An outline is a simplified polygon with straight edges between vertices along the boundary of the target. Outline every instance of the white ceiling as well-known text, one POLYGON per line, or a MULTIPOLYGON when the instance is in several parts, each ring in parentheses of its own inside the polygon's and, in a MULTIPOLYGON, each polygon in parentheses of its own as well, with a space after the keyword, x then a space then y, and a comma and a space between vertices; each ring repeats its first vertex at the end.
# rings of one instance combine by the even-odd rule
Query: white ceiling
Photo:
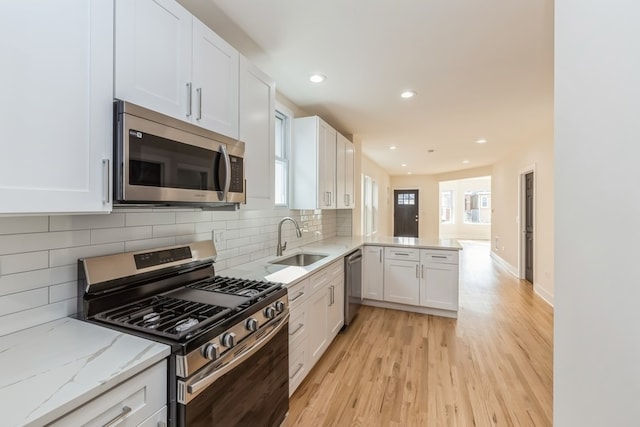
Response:
POLYGON ((433 174, 490 165, 510 152, 539 140, 553 138, 553 0, 325 0, 313 2, 302 0, 181 0, 183 4, 276 80, 277 90, 308 113, 319 115, 343 133, 356 135, 362 142, 363 152, 391 174, 433 174), (320 85, 309 83, 308 76, 315 71, 327 75, 327 81, 320 85), (408 100, 400 99, 400 93, 407 89, 416 91, 418 96, 408 100), (474 142, 483 137, 489 141, 482 145, 474 142), (237 33, 243 32, 246 39, 243 44, 237 33), (392 152, 388 147, 393 145, 399 147, 392 152))

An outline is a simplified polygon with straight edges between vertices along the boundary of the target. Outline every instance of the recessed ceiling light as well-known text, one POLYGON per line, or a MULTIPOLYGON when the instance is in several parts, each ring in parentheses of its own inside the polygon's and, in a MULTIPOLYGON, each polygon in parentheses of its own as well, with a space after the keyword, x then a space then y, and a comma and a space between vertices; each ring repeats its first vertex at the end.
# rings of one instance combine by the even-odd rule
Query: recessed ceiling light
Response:
POLYGON ((434 149, 430 149, 429 148, 428 153, 432 153, 436 151, 434 149))
POLYGON ((309 80, 313 83, 321 83, 325 81, 327 77, 321 74, 312 74, 309 78, 309 80))
POLYGON ((464 164, 468 164, 469 162, 469 160, 463 160, 462 163, 464 164))
POLYGON ((479 139, 475 142, 477 143, 480 144, 484 144, 488 141, 485 139, 479 139))
POLYGON ((409 175, 410 175, 413 173, 411 172, 406 173, 409 175))
POLYGON ((390 146, 389 149, 391 150, 395 150, 398 148, 395 146, 390 146))
POLYGON ((400 165, 403 167, 406 167, 408 165, 404 163, 400 165))
POLYGON ((406 99, 414 97, 416 94, 416 92, 414 91, 405 91, 401 93, 401 97, 406 99))

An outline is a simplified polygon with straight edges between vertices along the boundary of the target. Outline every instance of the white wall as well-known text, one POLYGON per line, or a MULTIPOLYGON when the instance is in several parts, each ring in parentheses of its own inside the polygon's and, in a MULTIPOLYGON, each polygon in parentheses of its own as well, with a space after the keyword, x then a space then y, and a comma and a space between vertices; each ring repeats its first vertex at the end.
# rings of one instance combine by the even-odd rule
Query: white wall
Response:
MULTIPOLYGON (((386 171, 362 153, 361 158, 361 171, 362 175, 366 175, 371 177, 376 180, 378 187, 378 226, 377 235, 382 236, 390 236, 392 232, 392 208, 393 210, 392 198, 390 195, 391 187, 390 177, 386 171)), ((354 234, 362 235, 362 221, 360 221, 360 228, 354 229, 354 234)), ((362 186, 361 181, 361 177, 356 177, 356 186, 362 186)), ((362 200, 361 192, 357 203, 361 204, 362 200)))
MULTIPOLYGON (((491 192, 491 177, 480 177, 449 181, 441 181, 439 184, 439 193, 446 191, 453 191, 453 223, 450 224, 439 222, 439 238, 444 239, 465 239, 488 240, 491 238, 491 224, 476 224, 464 222, 465 192, 486 191, 491 192)), ((486 215, 491 221, 492 199, 490 197, 489 207, 482 210, 483 215, 486 215)), ((440 198, 437 203, 440 204, 440 198)))
MULTIPOLYGON (((217 272, 244 263, 275 254, 277 242, 277 224, 282 217, 291 216, 297 219, 301 227, 307 226, 302 238, 297 239, 292 223, 283 224, 283 239, 288 241, 289 249, 324 238, 335 237, 337 232, 337 211, 308 211, 277 209, 261 211, 203 212, 198 210, 132 209, 101 215, 0 217, 0 336, 52 320, 73 315, 77 312, 77 258, 141 250, 202 240, 213 239, 213 234, 223 233, 223 239, 216 243, 218 257, 215 266, 217 272)), ((346 223, 350 221, 350 212, 341 212, 341 232, 345 234, 348 230, 346 223)))
POLYGON ((565 0, 556 3, 555 28, 555 183, 556 229, 555 252, 556 276, 555 280, 554 423, 556 427, 638 426, 640 422, 640 281, 638 272, 640 227, 640 58, 638 44, 640 37, 640 2, 618 0, 602 1, 565 0))

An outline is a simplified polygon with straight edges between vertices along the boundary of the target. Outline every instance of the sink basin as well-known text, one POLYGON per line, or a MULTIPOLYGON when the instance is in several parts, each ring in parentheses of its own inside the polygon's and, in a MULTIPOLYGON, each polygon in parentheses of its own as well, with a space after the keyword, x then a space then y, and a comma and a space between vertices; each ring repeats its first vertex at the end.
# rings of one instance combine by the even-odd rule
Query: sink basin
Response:
POLYGON ((284 265, 293 266, 306 266, 314 263, 328 256, 321 254, 303 253, 299 253, 282 259, 271 261, 272 264, 284 265))

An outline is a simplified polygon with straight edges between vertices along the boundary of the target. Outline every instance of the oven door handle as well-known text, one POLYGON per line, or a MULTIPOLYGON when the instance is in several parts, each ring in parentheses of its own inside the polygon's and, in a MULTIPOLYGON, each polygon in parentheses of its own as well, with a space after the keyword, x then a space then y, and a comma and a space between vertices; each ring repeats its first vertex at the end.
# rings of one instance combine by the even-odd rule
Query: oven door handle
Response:
MULTIPOLYGON (((266 335, 257 341, 245 351, 224 365, 215 370, 208 375, 192 384, 187 385, 187 393, 190 395, 196 395, 205 388, 238 365, 257 352, 273 338, 288 322, 290 316, 288 312, 282 319, 279 324, 266 335)), ((188 396, 186 400, 189 401, 196 396, 188 396)))

